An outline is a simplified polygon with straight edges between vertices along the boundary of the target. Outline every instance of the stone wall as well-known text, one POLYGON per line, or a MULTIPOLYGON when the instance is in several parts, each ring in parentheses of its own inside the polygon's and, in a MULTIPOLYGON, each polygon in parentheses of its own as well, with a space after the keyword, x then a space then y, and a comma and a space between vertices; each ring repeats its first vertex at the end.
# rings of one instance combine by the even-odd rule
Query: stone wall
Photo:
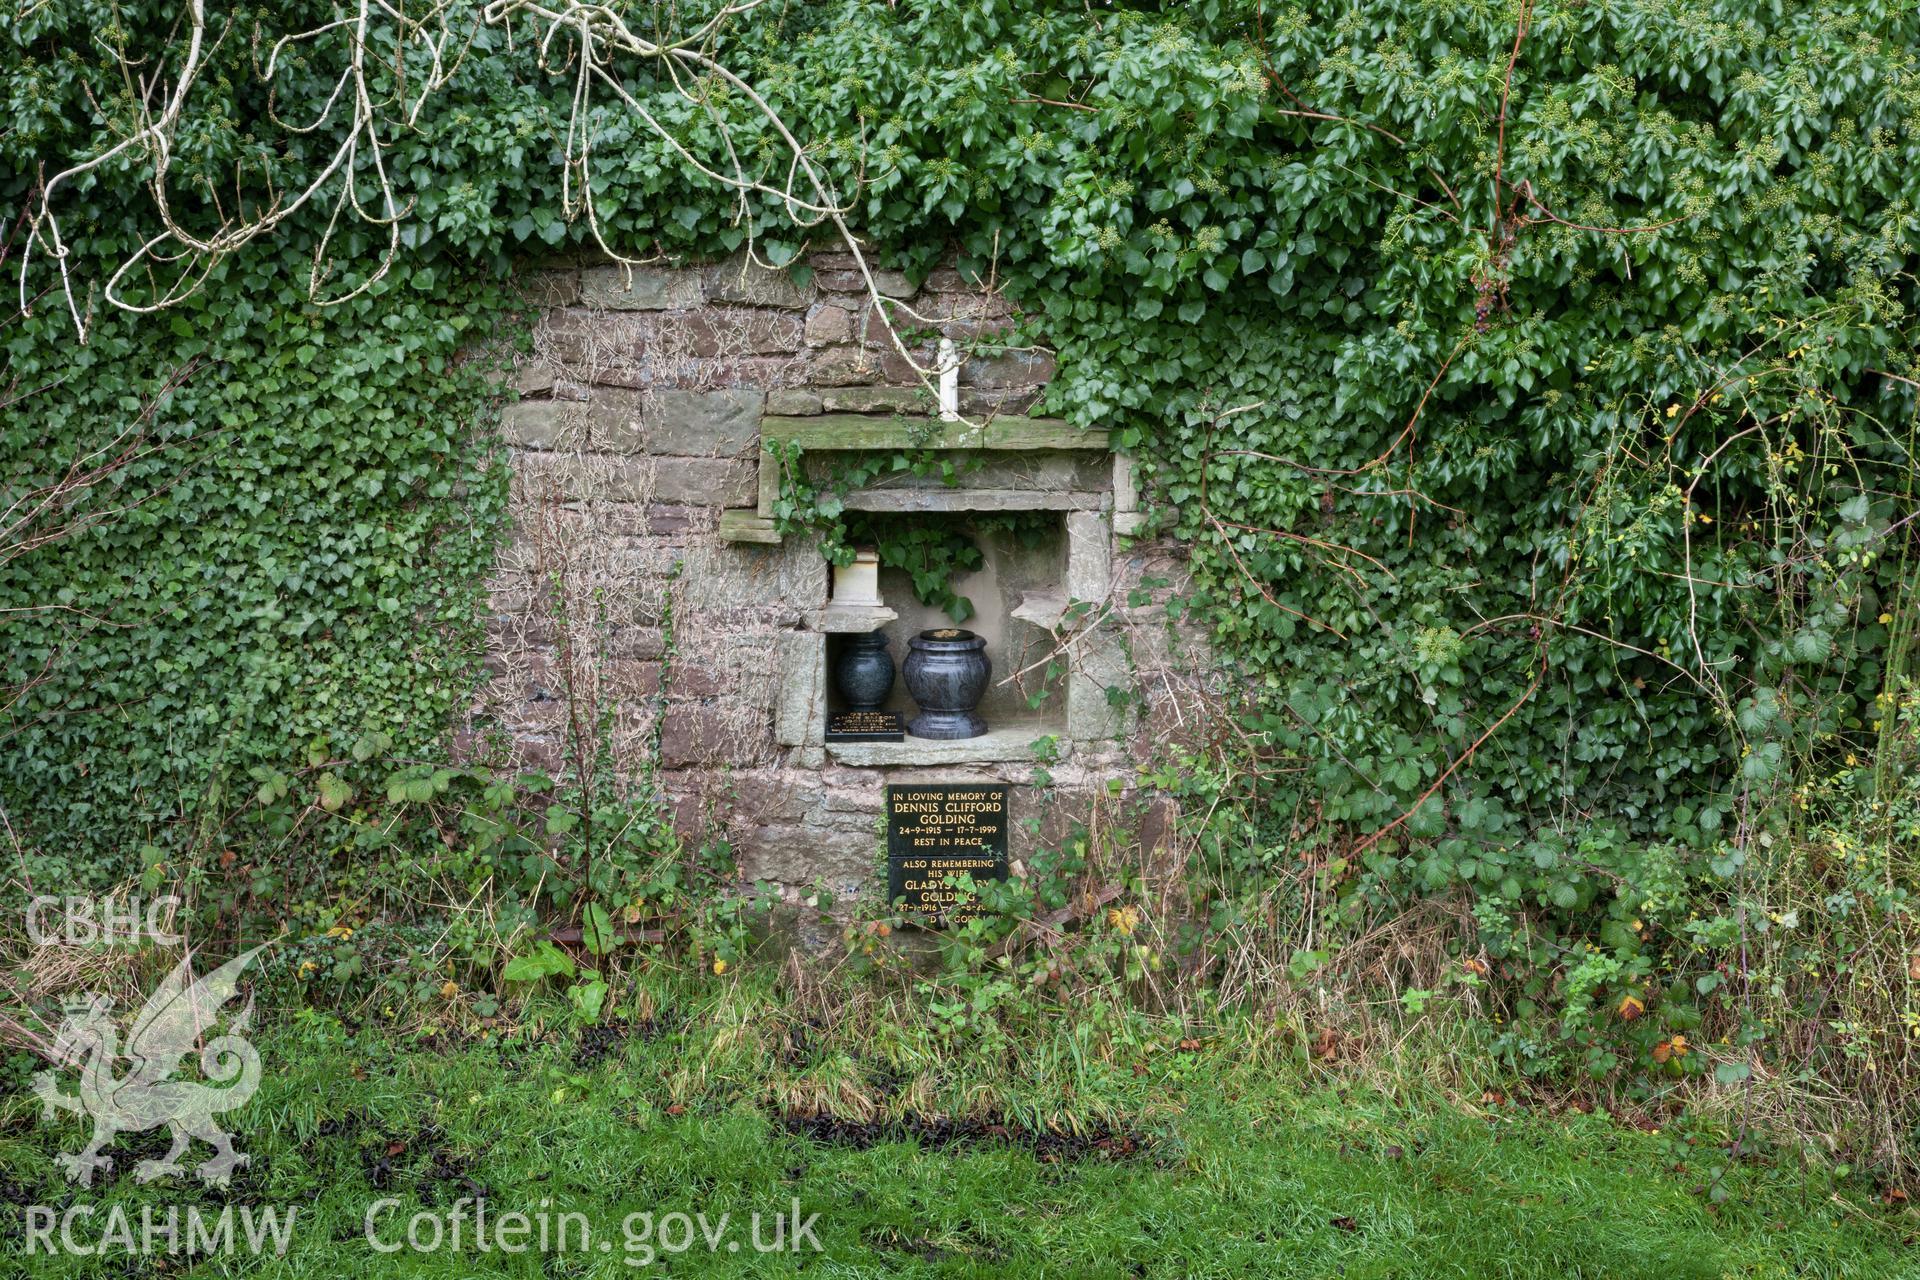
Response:
MULTIPOLYGON (((849 254, 814 253, 808 282, 743 262, 627 269, 602 265, 544 269, 526 281, 541 310, 532 356, 518 371, 521 400, 506 409, 502 431, 513 462, 515 530, 492 586, 491 675, 472 719, 474 749, 525 767, 558 770, 570 720, 590 734, 603 707, 618 768, 635 775, 655 759, 679 827, 691 839, 724 834, 739 854, 743 883, 767 879, 797 905, 824 883, 844 909, 885 895, 880 826, 883 785, 911 781, 1004 781, 1014 784, 1015 861, 1100 805, 1124 827, 1159 821, 1145 805, 1113 802, 1110 779, 1130 780, 1156 740, 1195 728, 1210 697, 1202 665, 1163 620, 1161 604, 1183 578, 1179 549, 1115 534, 1112 507, 1131 505, 1129 468, 1102 470, 1101 510, 1063 512, 1076 541, 1072 593, 1112 612, 1068 653, 1081 668, 1076 734, 1041 787, 1032 755, 934 765, 862 764, 821 744, 822 626, 829 567, 802 537, 769 546, 727 542, 719 534, 721 510, 753 507, 758 496, 761 418, 843 413, 926 415, 931 402, 879 328, 849 254), (1105 685, 1127 689, 1131 704, 1114 709, 1105 685)), ((960 373, 963 412, 973 416, 1025 414, 1054 369, 1048 352, 983 347, 1016 314, 1009 301, 943 267, 915 288, 899 271, 877 271, 877 286, 969 351, 960 373)), ((805 944, 821 945, 831 927, 796 910, 805 944)))

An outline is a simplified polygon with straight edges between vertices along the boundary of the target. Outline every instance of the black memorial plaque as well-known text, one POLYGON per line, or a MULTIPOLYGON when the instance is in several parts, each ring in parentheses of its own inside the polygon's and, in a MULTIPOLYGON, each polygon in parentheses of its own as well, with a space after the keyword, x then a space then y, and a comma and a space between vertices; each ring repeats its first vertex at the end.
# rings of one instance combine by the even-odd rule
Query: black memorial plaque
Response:
POLYGON ((1002 784, 931 783, 887 786, 885 792, 890 901, 898 903, 907 922, 932 926, 969 918, 978 912, 954 905, 960 896, 950 880, 963 871, 976 880, 1004 880, 1008 873, 1009 786, 1002 784))
POLYGON ((903 718, 899 713, 868 710, 835 712, 829 715, 825 736, 825 742, 903 742, 905 733, 903 718))

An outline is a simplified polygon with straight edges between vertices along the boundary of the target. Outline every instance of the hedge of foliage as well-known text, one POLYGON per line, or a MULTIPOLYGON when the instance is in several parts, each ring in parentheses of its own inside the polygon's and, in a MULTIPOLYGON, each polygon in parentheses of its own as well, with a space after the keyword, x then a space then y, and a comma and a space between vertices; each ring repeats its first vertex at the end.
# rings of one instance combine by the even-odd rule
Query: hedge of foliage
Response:
MULTIPOLYGON (((1819 780, 1873 753, 1912 629, 1898 587, 1910 544, 1916 378, 1912 271, 1920 204, 1920 18, 1908 5, 1364 0, 1338 8, 1214 0, 1165 6, 1000 0, 782 2, 741 18, 719 50, 817 150, 867 234, 916 271, 954 245, 1022 300, 1061 360, 1047 408, 1115 435, 1139 457, 1164 525, 1191 545, 1199 588, 1190 605, 1239 674, 1267 783, 1242 839, 1220 845, 1227 871, 1257 871, 1333 828, 1358 834, 1336 871, 1354 904, 1469 885, 1491 946, 1547 961, 1601 943, 1554 999, 1567 1007, 1639 986, 1749 926, 1733 884, 1763 833, 1786 833, 1819 780)), ((5 678, 55 673, 10 712, 6 805, 52 851, 189 810, 219 762, 273 757, 315 730, 429 729, 456 695, 458 638, 424 641, 420 616, 460 619, 498 512, 459 443, 478 398, 450 359, 503 262, 584 241, 556 205, 555 167, 572 81, 536 66, 529 41, 482 28, 459 78, 388 157, 410 213, 403 267, 366 302, 320 314, 294 296, 305 269, 266 251, 229 268, 191 311, 108 324, 85 351, 49 307, 5 334, 17 377, 47 387, 5 410, 5 474, 20 477, 114 426, 188 359, 202 360, 154 419, 201 442, 195 467, 109 531, 0 569, 5 606, 69 606, 10 620, 5 678)), ((41 161, 99 147, 117 117, 117 77, 94 37, 160 49, 173 9, 48 4, 3 17, 13 44, 0 191, 23 202, 41 161)), ((664 143, 611 106, 601 109, 596 190, 601 221, 621 246, 712 255, 742 243, 731 196, 690 173, 664 143)), ((197 99, 191 157, 217 190, 242 154, 296 176, 321 144, 271 125, 245 32, 292 29, 300 14, 235 8, 222 76, 197 99)), ((716 91, 709 116, 638 67, 630 87, 701 156, 718 157, 722 119, 741 155, 779 182, 788 157, 742 95, 716 91)), ((66 214, 84 260, 124 250, 150 218, 129 172, 75 195, 66 214)), ((1898 913, 1901 878, 1881 866, 1846 870, 1822 889, 1898 913)), ((758 203, 754 230, 777 262, 801 247, 781 208, 758 203)), ((340 271, 366 271, 377 244, 345 242, 340 271)), ((282 98, 331 83, 320 54, 282 98)), ((1842 790, 1864 796, 1890 780, 1856 767, 1842 790)), ((302 225, 283 246, 297 258, 316 230, 302 225)))

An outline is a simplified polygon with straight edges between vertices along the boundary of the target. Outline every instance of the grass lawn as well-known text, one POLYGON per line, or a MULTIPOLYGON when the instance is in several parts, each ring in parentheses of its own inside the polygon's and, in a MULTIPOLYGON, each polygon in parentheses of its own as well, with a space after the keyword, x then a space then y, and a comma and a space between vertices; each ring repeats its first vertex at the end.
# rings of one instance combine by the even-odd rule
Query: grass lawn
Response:
POLYGON ((1713 1145, 1622 1125, 1602 1114, 1473 1113, 1437 1100, 1394 1100, 1335 1071, 1253 1060, 1224 1039, 1192 1051, 1146 1045, 1139 1054, 1076 1055, 1068 1042, 1020 1053, 982 1044, 978 1073, 903 1044, 841 1042, 830 1027, 800 1038, 750 985, 711 984, 618 1033, 526 1028, 502 1038, 405 1037, 302 1013, 256 1035, 266 1067, 260 1093, 228 1123, 253 1161, 224 1192, 176 1176, 137 1186, 134 1162, 163 1153, 164 1135, 121 1136, 114 1169, 88 1192, 68 1188, 51 1155, 80 1147, 86 1129, 76 1116, 45 1124, 15 1068, 0 1106, 0 1220, 9 1244, 0 1271, 35 1276, 565 1276, 694 1275, 1185 1277, 1920 1277, 1914 1210, 1834 1193, 1831 1177, 1787 1163, 1735 1162, 1718 1204, 1704 1191, 1713 1145), (79 1243, 100 1243, 122 1205, 137 1240, 143 1207, 283 1206, 298 1209, 284 1258, 23 1255, 28 1204, 94 1207, 72 1230, 79 1243), (562 1212, 582 1214, 590 1236, 569 1219, 565 1251, 503 1253, 500 1242, 535 1244, 542 1211, 553 1243, 562 1212), (484 1195, 492 1248, 479 1250, 469 1204, 453 1251, 450 1210, 484 1195), (418 1240, 442 1232, 438 1252, 406 1248, 410 1219, 424 1209, 418 1240), (787 1108, 825 1106, 853 1118, 788 1119, 787 1108), (752 1214, 765 1246, 781 1217, 782 1253, 756 1252, 752 1214), (527 1235, 498 1234, 502 1214, 527 1213, 527 1235), (1051 1115, 1068 1131, 1035 1140, 1031 1126, 1051 1115), (794 1203, 812 1231, 794 1238, 794 1203))

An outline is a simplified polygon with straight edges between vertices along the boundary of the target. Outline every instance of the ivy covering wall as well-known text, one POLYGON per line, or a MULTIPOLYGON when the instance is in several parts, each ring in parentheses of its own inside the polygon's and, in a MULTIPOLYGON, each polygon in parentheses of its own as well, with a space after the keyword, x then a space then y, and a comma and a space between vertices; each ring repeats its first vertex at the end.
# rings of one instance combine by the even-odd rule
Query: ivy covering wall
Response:
POLYGON ((4 331, 16 397, 0 430, 12 484, 53 484, 75 458, 135 450, 129 463, 43 527, 109 517, 0 567, 7 617, 4 678, 14 696, 4 728, 6 808, 37 856, 30 873, 49 883, 89 882, 126 872, 143 845, 172 845, 195 820, 224 812, 229 794, 250 795, 247 767, 302 757, 313 740, 340 731, 383 731, 417 752, 442 739, 477 659, 478 590, 500 528, 505 485, 475 441, 488 385, 469 348, 496 310, 485 287, 463 306, 422 267, 418 280, 340 309, 316 310, 302 301, 303 262, 267 253, 236 264, 227 283, 161 318, 109 316, 83 348, 56 309, 4 331))
MULTIPOLYGON (((1236 671, 1266 788, 1235 858, 1253 869, 1316 830, 1344 828, 1379 881, 1582 913, 1630 880, 1652 901, 1662 875, 1712 877, 1745 857, 1735 828, 1874 746, 1909 624, 1895 590, 1910 537, 1919 16, 1896 4, 1459 3, 1088 5, 971 0, 963 4, 771 3, 737 22, 719 51, 781 113, 850 196, 854 220, 894 262, 922 271, 951 246, 1020 299, 1061 363, 1045 409, 1106 429, 1138 457, 1164 527, 1191 545, 1200 590, 1189 603, 1236 671)), ((6 680, 46 678, 7 712, 6 806, 55 857, 192 813, 225 762, 270 757, 311 731, 401 727, 424 743, 460 695, 472 593, 498 526, 498 493, 469 444, 484 386, 456 357, 500 323, 505 264, 584 241, 556 204, 555 164, 572 81, 536 66, 526 38, 479 26, 463 72, 387 158, 409 212, 400 267, 364 300, 327 312, 303 304, 312 225, 228 266, 189 309, 106 321, 84 350, 51 304, 4 331, 19 395, 4 410, 5 475, 33 476, 159 398, 154 432, 194 442, 143 464, 128 484, 151 495, 126 519, 3 569, 6 680)), ((163 47, 170 9, 49 4, 8 16, 10 130, 0 141, 0 190, 23 204, 43 161, 99 147, 125 119, 104 42, 163 47)), ((712 255, 745 241, 732 201, 611 106, 599 120, 597 212, 621 247, 712 255)), ((291 29, 315 13, 238 9, 195 117, 193 166, 222 191, 239 156, 286 184, 322 145, 271 123, 247 33, 291 29)), ((721 155, 720 121, 747 162, 777 176, 788 159, 750 103, 716 88, 710 114, 639 71, 630 88, 699 156, 721 155)), ((124 252, 151 217, 131 172, 72 195, 65 216, 83 264, 124 252)), ((752 214, 762 253, 784 262, 800 241, 777 203, 752 214)), ((330 270, 368 272, 378 244, 347 239, 330 270)), ((331 82, 318 52, 282 100, 331 82)))

